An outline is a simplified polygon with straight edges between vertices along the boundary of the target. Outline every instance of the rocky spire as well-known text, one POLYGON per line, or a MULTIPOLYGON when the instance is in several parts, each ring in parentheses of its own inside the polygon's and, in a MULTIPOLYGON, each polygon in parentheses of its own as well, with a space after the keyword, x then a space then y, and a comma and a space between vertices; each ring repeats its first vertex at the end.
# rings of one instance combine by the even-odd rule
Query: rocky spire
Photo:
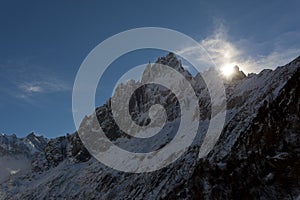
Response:
POLYGON ((238 66, 236 64, 234 67, 234 70, 231 80, 235 81, 236 80, 240 80, 246 77, 245 73, 242 71, 240 71, 238 66))
MULTIPOLYGON (((171 67, 179 72, 184 76, 185 76, 187 80, 192 80, 192 76, 190 73, 190 72, 183 68, 181 60, 179 60, 173 52, 169 52, 166 56, 162 57, 159 57, 155 63, 155 64, 159 64, 166 65, 170 67, 171 67)), ((151 64, 148 64, 145 70, 144 75, 153 75, 156 73, 152 73, 151 68, 151 64)))

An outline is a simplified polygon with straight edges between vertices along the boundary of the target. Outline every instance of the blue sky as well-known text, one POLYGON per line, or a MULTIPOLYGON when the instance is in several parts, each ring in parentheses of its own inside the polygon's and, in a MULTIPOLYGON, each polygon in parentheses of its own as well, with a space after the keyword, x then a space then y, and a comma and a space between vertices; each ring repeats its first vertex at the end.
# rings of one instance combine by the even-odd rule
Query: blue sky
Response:
MULTIPOLYGON (((299 1, 186 1, 87 1, 0 1, 0 89, 0 132, 25 136, 31 131, 50 137, 61 135, 74 132, 75 128, 72 116, 72 88, 76 73, 82 61, 92 49, 102 41, 115 34, 133 28, 150 26, 170 28, 184 33, 198 41, 206 48, 218 65, 229 63, 236 63, 246 72, 258 72, 263 68, 272 68, 286 63, 300 54, 300 28, 299 1)), ((134 66, 156 60, 157 56, 163 56, 165 52, 154 50, 145 50, 134 52, 122 57, 113 63, 106 79, 101 82, 97 93, 96 104, 101 105, 110 94, 115 82, 125 72, 134 66)), ((192 46, 185 51, 196 51, 192 46)))

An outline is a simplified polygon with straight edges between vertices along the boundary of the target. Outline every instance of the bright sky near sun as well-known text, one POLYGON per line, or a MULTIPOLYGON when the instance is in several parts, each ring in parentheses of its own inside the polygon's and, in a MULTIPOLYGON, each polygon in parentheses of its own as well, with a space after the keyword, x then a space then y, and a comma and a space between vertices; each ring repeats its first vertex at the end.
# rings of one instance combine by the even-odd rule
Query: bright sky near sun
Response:
MULTIPOLYGON (((274 68, 279 65, 283 65, 300 54, 300 28, 299 1, 194 1, 157 1, 92 1, 88 3, 84 1, 13 1, 0 2, 0 19, 1 23, 0 42, 0 133, 16 134, 20 136, 26 136, 31 131, 51 137, 74 132, 75 128, 72 116, 72 88, 75 76, 83 60, 92 49, 102 41, 115 34, 133 28, 149 26, 170 28, 186 34, 199 42, 208 52, 214 61, 225 74, 229 74, 232 66, 237 65, 247 73, 252 72, 258 72, 264 68, 274 68)), ((155 50, 145 50, 131 53, 122 57, 114 62, 106 74, 106 78, 100 81, 99 88, 97 92, 96 105, 101 105, 111 95, 115 82, 127 71, 132 67, 142 64, 155 61, 157 57, 164 56, 166 52, 155 50)), ((191 54, 197 51, 197 47, 184 47, 182 52, 191 54)), ((200 57, 198 62, 205 65, 204 59, 200 57)))

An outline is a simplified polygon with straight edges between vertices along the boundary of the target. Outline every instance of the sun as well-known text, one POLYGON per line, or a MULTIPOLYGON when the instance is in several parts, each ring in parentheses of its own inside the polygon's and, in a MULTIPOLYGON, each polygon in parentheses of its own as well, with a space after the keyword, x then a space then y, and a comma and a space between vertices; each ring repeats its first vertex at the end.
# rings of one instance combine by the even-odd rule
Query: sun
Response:
POLYGON ((234 70, 234 68, 235 64, 233 63, 229 63, 225 64, 222 68, 221 66, 221 70, 222 74, 226 77, 229 77, 233 74, 234 70))

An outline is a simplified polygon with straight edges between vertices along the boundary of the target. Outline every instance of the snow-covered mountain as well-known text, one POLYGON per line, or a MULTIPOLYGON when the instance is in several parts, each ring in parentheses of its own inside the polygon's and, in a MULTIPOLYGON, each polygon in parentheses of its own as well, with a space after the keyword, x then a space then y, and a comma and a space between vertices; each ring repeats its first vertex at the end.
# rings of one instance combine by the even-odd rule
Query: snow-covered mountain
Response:
POLYGON ((17 138, 16 135, 9 135, 1 134, 0 137, 0 183, 8 179, 11 175, 31 170, 31 164, 32 158, 42 152, 47 143, 47 139, 42 136, 37 136, 33 133, 31 133, 24 138, 17 138))
MULTIPOLYGON (((0 199, 257 199, 294 199, 300 195, 300 100, 300 56, 290 63, 275 70, 264 70, 258 74, 252 74, 245 77, 238 69, 233 79, 225 82, 227 106, 227 112, 224 129, 217 143, 209 154, 203 158, 198 157, 200 147, 203 140, 201 133, 207 130, 211 113, 211 100, 202 76, 206 76, 211 81, 222 78, 217 70, 211 69, 193 77, 181 64, 181 62, 171 53, 166 56, 158 59, 156 64, 168 65, 184 75, 193 87, 197 95, 201 109, 199 133, 191 147, 177 160, 169 166, 154 172, 141 174, 120 172, 107 167, 99 162, 91 156, 83 145, 77 133, 48 140, 31 134, 25 138, 19 139, 14 136, 0 135, 0 158, 12 158, 20 154, 26 159, 24 171, 17 172, 12 170, 0 184, 0 199)), ((164 88, 152 89, 146 88, 138 91, 133 98, 130 105, 133 120, 140 124, 147 124, 147 116, 142 114, 151 104, 160 103, 166 107, 169 124, 180 118, 176 108, 177 102, 175 98, 170 98, 170 92, 164 88), (163 102, 168 99, 168 103, 163 102), (176 107, 171 109, 171 105, 176 107)), ((112 120, 111 102, 109 99, 106 104, 96 109, 97 119, 115 143, 121 145, 126 138, 112 120)), ((149 148, 158 148, 169 142, 172 138, 173 129, 167 128, 163 130, 170 134, 166 137, 153 140, 149 148)), ((125 85, 121 85, 115 90, 122 95, 123 87, 135 87, 141 83, 135 81, 130 81, 125 85)), ((144 73, 149 78, 156 78, 149 76, 155 68, 149 64, 144 73)), ((82 124, 87 126, 95 120, 92 116, 84 118, 82 124)), ((131 148, 140 148, 139 151, 146 150, 131 142, 131 148)))

